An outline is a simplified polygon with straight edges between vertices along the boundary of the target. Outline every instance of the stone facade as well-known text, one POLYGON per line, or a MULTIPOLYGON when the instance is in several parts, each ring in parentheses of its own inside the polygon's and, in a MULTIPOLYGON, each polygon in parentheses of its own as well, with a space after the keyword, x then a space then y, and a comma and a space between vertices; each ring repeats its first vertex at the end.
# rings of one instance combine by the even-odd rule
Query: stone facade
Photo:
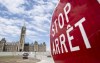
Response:
POLYGON ((46 46, 45 42, 42 44, 38 44, 38 42, 36 40, 33 44, 25 43, 25 41, 26 29, 25 25, 23 26, 22 27, 20 37, 20 38, 19 42, 7 42, 5 38, 2 38, 0 42, 0 52, 25 52, 23 51, 28 52, 46 52, 46 46))
POLYGON ((42 43, 38 46, 38 50, 39 52, 43 52, 46 51, 46 46, 45 41, 42 45, 42 43))
MULTIPOLYGON (((22 52, 18 50, 19 46, 19 42, 6 42, 6 39, 4 38, 2 38, 0 42, 0 52, 22 52)), ((24 48, 23 52, 46 52, 46 46, 45 42, 40 44, 39 45, 37 41, 35 41, 35 42, 31 44, 27 43, 24 44, 24 48)))
MULTIPOLYGON (((19 45, 19 49, 17 49, 21 52, 24 51, 24 45, 26 45, 25 42, 26 28, 25 24, 24 26, 22 26, 20 37, 19 45)), ((25 46, 25 48, 26 48, 26 47, 25 46)))
POLYGON ((33 43, 29 45, 29 51, 33 52, 34 51, 34 47, 33 43))
POLYGON ((17 52, 18 50, 18 43, 16 43, 12 42, 12 43, 9 42, 5 44, 5 51, 8 52, 17 52))
POLYGON ((6 51, 5 50, 5 45, 6 41, 4 37, 0 42, 0 52, 6 51))

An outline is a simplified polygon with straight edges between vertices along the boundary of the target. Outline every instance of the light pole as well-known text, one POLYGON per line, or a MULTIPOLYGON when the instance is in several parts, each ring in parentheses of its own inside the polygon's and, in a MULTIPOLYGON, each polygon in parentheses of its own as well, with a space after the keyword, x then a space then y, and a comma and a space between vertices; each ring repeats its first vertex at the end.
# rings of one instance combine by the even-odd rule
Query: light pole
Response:
POLYGON ((35 51, 35 60, 36 58, 36 52, 38 51, 35 51))

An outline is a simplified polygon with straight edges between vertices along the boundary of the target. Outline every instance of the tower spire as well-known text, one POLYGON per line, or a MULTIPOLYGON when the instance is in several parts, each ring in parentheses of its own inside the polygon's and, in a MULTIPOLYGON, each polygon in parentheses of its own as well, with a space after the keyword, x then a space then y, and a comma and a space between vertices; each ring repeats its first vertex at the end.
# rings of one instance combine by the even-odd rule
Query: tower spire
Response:
POLYGON ((26 32, 26 28, 25 21, 24 21, 21 31, 20 37, 19 48, 19 52, 25 51, 24 50, 25 38, 26 32))
POLYGON ((24 20, 23 26, 26 27, 25 21, 24 20))

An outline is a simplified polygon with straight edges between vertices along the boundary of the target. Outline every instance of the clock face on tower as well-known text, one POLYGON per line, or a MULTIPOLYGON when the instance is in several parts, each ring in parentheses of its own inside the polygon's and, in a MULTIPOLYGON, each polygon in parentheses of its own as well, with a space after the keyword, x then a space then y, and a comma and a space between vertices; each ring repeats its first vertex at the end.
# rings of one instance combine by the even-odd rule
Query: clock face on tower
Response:
POLYGON ((25 29, 27 28, 23 28, 23 31, 27 30, 25 29))

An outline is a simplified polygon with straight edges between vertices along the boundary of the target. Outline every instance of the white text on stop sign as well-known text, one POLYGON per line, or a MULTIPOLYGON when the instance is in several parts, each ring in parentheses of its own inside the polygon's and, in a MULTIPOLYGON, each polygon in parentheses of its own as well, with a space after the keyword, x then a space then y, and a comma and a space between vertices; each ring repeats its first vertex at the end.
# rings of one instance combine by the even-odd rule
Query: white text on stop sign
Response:
MULTIPOLYGON (((82 22, 83 24, 86 20, 84 16, 83 18, 78 21, 78 22, 73 25, 75 26, 71 26, 70 24, 67 25, 66 30, 66 36, 67 36, 70 49, 70 51, 73 51, 71 52, 80 50, 80 47, 78 46, 73 47, 72 45, 72 41, 74 38, 74 36, 72 36, 71 37, 70 32, 74 30, 74 27, 78 27, 84 41, 84 43, 87 49, 90 48, 91 48, 91 46, 87 36, 84 28, 82 22)), ((67 47, 65 43, 66 41, 65 34, 62 33, 56 38, 55 39, 52 43, 53 47, 52 45, 53 50, 52 54, 53 52, 53 55, 60 54, 66 52, 67 54, 68 50, 67 47)), ((64 17, 62 13, 61 13, 59 14, 57 19, 55 19, 54 24, 51 25, 52 29, 52 37, 53 37, 59 32, 57 26, 58 25, 61 31, 64 27, 64 17), (62 23, 61 25, 60 20, 62 23), (61 20, 60 19, 61 17, 61 20)), ((69 3, 67 3, 63 10, 64 10, 65 18, 66 18, 66 22, 69 23, 68 14, 70 12, 71 8, 71 4, 69 3), (68 8, 68 10, 65 9, 68 8)))

